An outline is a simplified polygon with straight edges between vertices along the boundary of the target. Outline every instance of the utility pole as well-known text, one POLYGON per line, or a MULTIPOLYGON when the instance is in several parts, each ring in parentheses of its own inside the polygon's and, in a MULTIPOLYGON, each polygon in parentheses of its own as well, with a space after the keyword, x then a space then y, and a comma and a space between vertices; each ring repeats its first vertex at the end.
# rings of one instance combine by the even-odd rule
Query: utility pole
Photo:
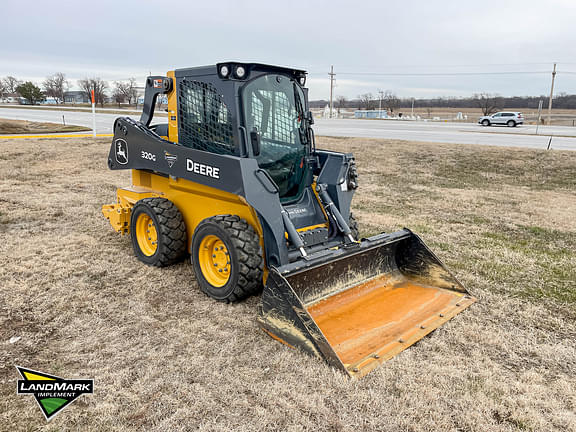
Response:
POLYGON ((91 97, 92 117, 92 122, 93 128, 92 126, 93 134, 93 138, 96 138, 96 121, 95 102, 95 92, 93 88, 91 91, 91 97))
POLYGON ((539 102, 538 111, 538 113, 536 129, 536 136, 538 133, 539 126, 541 122, 541 117, 543 102, 541 99, 539 102))
POLYGON ((556 73, 556 63, 554 63, 553 71, 552 74, 552 78, 550 95, 548 107, 548 125, 552 124, 551 123, 552 107, 552 101, 554 88, 554 84, 556 73))
POLYGON ((333 66, 332 64, 331 69, 329 74, 330 78, 330 111, 329 118, 333 118, 333 92, 334 82, 334 78, 336 74, 333 71, 333 66))
POLYGON ((412 98, 411 114, 412 119, 414 116, 414 98, 412 98))
POLYGON ((379 109, 378 118, 382 118, 382 114, 381 113, 382 109, 382 105, 383 93, 385 93, 381 90, 378 90, 379 98, 379 109))

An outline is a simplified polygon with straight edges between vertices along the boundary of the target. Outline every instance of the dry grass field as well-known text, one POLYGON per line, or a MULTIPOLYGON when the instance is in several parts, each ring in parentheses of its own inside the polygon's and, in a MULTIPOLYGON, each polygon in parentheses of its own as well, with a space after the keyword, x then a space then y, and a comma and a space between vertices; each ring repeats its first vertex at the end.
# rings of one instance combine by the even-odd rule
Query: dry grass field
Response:
POLYGON ((0 118, 0 134, 7 134, 48 133, 90 131, 91 129, 86 127, 73 125, 66 125, 47 122, 36 122, 24 120, 16 120, 0 118))
POLYGON ((113 202, 116 187, 130 183, 128 172, 110 172, 105 165, 110 139, 0 141, 0 431, 86 431, 259 430, 278 431, 576 431, 576 152, 536 151, 522 149, 430 144, 382 140, 319 138, 319 147, 356 153, 361 184, 353 205, 364 235, 408 227, 419 233, 479 300, 460 315, 362 380, 353 381, 320 361, 283 346, 259 330, 255 321, 258 297, 234 306, 216 303, 198 291, 190 264, 186 262, 164 269, 147 267, 133 256, 129 238, 117 236, 99 211, 101 204, 113 202), (31 396, 16 396, 17 371, 14 364, 67 378, 95 378, 95 394, 84 395, 47 424, 31 396), (9 343, 12 336, 21 336, 20 341, 9 343))

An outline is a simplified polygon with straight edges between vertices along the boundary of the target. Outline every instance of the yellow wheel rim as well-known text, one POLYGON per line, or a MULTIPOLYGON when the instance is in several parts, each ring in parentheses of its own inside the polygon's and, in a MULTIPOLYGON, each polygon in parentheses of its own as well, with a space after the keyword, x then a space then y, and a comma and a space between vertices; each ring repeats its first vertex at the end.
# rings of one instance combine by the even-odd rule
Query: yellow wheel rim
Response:
POLYGON ((141 213, 138 217, 136 223, 136 236, 139 248, 145 256, 151 256, 156 253, 158 245, 158 239, 157 230, 153 220, 147 213, 141 213))
POLYGON ((202 273, 207 282, 216 287, 222 287, 227 283, 230 277, 231 267, 229 253, 223 241, 218 237, 214 235, 208 235, 202 239, 199 247, 198 258, 202 273))

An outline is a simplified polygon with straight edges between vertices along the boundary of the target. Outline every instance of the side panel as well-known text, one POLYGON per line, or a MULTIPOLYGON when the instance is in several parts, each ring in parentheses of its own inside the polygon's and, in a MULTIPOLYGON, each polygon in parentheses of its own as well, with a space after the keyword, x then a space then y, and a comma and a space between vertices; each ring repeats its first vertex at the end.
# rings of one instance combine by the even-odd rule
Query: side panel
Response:
MULTIPOLYGON (((266 179, 258 176, 259 170, 257 162, 253 159, 210 153, 181 146, 162 139, 140 123, 127 118, 118 118, 115 123, 115 133, 108 159, 108 165, 111 170, 130 169, 152 173, 160 173, 158 177, 179 181, 184 180, 235 196, 237 200, 242 199, 257 212, 264 236, 266 259, 269 266, 276 266, 288 263, 288 255, 282 219, 280 202, 277 192, 271 185, 266 183, 266 179)), ((218 214, 213 207, 208 206, 212 215, 218 214)), ((141 182, 142 187, 150 187, 145 182, 141 182)))
MULTIPOLYGON (((205 219, 220 214, 228 214, 237 215, 247 221, 256 231, 262 240, 262 229, 256 213, 240 196, 225 192, 184 179, 166 177, 144 171, 134 170, 132 174, 133 187, 139 189, 146 189, 172 201, 178 208, 182 214, 186 223, 188 240, 188 251, 190 251, 192 236, 198 224, 205 219)), ((262 241, 260 245, 264 248, 262 241)))
POLYGON ((343 153, 321 150, 316 150, 320 160, 321 171, 317 173, 318 177, 316 183, 320 184, 325 183, 328 187, 328 193, 341 213, 345 220, 349 219, 351 203, 355 188, 357 187, 357 178, 354 157, 351 153, 343 153))

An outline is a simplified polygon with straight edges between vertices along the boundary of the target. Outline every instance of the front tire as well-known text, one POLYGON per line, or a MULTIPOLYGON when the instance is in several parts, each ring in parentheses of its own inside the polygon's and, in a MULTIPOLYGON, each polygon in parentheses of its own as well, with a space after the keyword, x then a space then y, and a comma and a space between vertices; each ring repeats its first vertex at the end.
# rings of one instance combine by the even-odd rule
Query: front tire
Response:
POLYGON ((186 227, 181 214, 177 207, 169 200, 162 198, 146 198, 137 202, 132 209, 131 215, 130 232, 135 255, 141 261, 152 266, 163 267, 174 263, 183 257, 186 251, 186 227))
POLYGON ((243 219, 234 215, 219 215, 204 220, 197 226, 192 241, 191 258, 198 284, 203 292, 214 299, 228 303, 242 300, 261 291, 264 261, 259 237, 255 230, 243 219))
POLYGON ((486 126, 490 126, 490 121, 486 119, 482 121, 481 124, 486 127, 486 126))

